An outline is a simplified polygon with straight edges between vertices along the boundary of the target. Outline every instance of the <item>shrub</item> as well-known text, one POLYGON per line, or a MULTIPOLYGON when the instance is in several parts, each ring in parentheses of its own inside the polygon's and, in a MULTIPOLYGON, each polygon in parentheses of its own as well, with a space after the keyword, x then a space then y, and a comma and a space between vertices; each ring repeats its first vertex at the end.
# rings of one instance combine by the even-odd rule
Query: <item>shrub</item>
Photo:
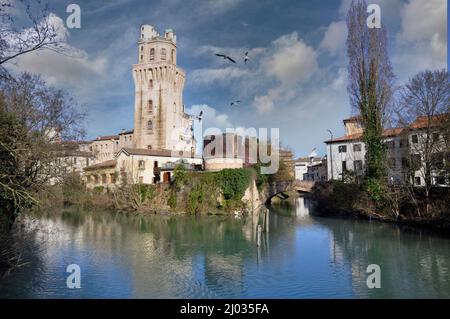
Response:
POLYGON ((167 202, 170 208, 175 209, 177 205, 177 198, 175 194, 173 193, 171 193, 169 197, 167 202))
POLYGON ((250 179, 250 174, 249 170, 245 169, 225 169, 217 173, 217 180, 218 184, 222 190, 225 199, 228 200, 232 199, 235 200, 240 200, 244 195, 245 191, 249 185, 250 179))
POLYGON ((93 189, 94 193, 99 193, 97 194, 103 193, 104 189, 104 186, 95 186, 93 189))

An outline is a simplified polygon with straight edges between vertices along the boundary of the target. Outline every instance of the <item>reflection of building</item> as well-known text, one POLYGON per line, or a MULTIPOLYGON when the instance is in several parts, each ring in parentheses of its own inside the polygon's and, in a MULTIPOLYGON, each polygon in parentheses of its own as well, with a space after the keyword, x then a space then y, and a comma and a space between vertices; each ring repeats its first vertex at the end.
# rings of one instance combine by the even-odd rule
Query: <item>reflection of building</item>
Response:
MULTIPOLYGON (((390 182, 395 183, 406 181, 412 182, 417 186, 422 186, 425 184, 424 179, 424 142, 427 137, 425 129, 426 129, 428 122, 426 117, 418 117, 411 125, 401 128, 385 129, 383 132, 384 143, 387 151, 387 156, 388 178, 390 182)), ((362 140, 362 129, 359 116, 343 120, 346 131, 346 135, 341 137, 326 141, 327 149, 328 179, 340 179, 346 174, 352 174, 356 176, 364 176, 366 151, 364 142, 362 140)), ((445 137, 438 129, 441 117, 445 119, 446 115, 443 116, 436 116, 431 119, 430 124, 432 128, 432 135, 429 140, 433 141, 434 149, 433 154, 432 183, 442 185, 449 184, 449 178, 444 170, 445 162, 449 163, 450 159, 445 157, 446 148, 445 145, 445 137)))
POLYGON ((129 182, 151 183, 170 179, 170 172, 165 171, 166 176, 159 176, 159 165, 183 159, 187 163, 201 165, 202 161, 200 157, 195 156, 195 141, 192 128, 193 118, 185 113, 182 96, 185 79, 184 71, 176 65, 176 37, 172 30, 166 30, 164 36, 160 36, 151 25, 143 25, 139 32, 137 64, 133 65, 133 76, 135 87, 134 120, 134 130, 124 131, 116 135, 99 137, 91 142, 84 142, 79 144, 80 151, 90 152, 94 159, 86 169, 88 185, 92 186, 113 184, 122 181, 125 175, 129 182))

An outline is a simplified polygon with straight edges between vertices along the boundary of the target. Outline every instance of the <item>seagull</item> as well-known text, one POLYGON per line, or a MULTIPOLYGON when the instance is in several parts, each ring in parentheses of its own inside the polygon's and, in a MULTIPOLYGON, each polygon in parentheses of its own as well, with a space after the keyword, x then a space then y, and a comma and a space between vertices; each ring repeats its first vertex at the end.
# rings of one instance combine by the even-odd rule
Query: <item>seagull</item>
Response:
POLYGON ((227 59, 232 62, 235 63, 237 62, 229 56, 222 54, 214 54, 217 56, 222 57, 226 60, 227 59))
POLYGON ((239 100, 237 100, 232 102, 231 101, 230 106, 237 105, 242 101, 239 100))
POLYGON ((195 117, 200 121, 202 120, 203 111, 200 111, 199 115, 195 117))
POLYGON ((245 62, 246 64, 249 59, 248 54, 248 50, 246 53, 245 51, 244 62, 244 64, 245 62))

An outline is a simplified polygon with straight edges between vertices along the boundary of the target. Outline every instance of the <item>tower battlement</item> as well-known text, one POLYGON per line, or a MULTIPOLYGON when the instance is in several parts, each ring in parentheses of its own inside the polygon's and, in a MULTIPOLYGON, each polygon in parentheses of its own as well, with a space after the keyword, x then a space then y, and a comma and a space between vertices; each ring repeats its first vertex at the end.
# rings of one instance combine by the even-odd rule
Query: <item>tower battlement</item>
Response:
POLYGON ((176 45, 176 36, 173 31, 172 29, 166 29, 164 33, 164 36, 161 36, 153 26, 149 25, 142 25, 140 30, 140 34, 139 41, 141 43, 157 40, 164 40, 172 42, 176 45))

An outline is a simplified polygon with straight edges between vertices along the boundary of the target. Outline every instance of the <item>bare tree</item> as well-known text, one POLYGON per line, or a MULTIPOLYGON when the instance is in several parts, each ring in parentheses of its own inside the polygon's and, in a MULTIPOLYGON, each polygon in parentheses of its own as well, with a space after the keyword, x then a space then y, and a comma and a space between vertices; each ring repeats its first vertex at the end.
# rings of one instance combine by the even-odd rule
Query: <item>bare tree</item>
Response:
POLYGON ((49 182, 51 178, 59 175, 65 166, 58 159, 60 155, 66 148, 66 142, 79 139, 84 133, 82 126, 84 118, 84 114, 78 110, 76 103, 62 91, 47 86, 45 82, 39 77, 24 73, 17 79, 11 79, 0 83, 0 199, 2 208, 0 212, 10 216, 10 221, 23 208, 37 203, 32 194, 49 182))
POLYGON ((22 0, 18 1, 6 0, 0 4, 0 66, 24 54, 41 49, 47 49, 59 52, 63 52, 63 47, 60 43, 59 36, 54 24, 52 24, 51 16, 48 5, 39 0, 22 0), (26 27, 20 28, 13 13, 15 10, 24 12, 26 27))
POLYGON ((363 1, 353 1, 347 15, 347 25, 348 31, 347 46, 349 82, 348 89, 351 105, 361 116, 363 130, 363 139, 367 148, 366 173, 367 177, 380 181, 385 179, 384 148, 382 137, 383 128, 387 120, 386 115, 393 96, 393 88, 394 76, 388 55, 386 30, 384 25, 380 28, 368 28, 367 23, 367 4, 363 1))
MULTIPOLYGON (((399 92, 399 100, 396 107, 396 115, 400 126, 406 127, 405 134, 409 141, 409 164, 411 180, 408 186, 414 187, 414 177, 419 177, 423 180, 425 185, 423 188, 426 201, 426 212, 429 213, 430 193, 434 185, 433 178, 441 178, 445 181, 448 176, 449 146, 450 108, 450 93, 449 74, 445 69, 433 71, 427 70, 416 75, 403 86, 399 92)), ((409 192, 414 195, 414 191, 409 192)))

